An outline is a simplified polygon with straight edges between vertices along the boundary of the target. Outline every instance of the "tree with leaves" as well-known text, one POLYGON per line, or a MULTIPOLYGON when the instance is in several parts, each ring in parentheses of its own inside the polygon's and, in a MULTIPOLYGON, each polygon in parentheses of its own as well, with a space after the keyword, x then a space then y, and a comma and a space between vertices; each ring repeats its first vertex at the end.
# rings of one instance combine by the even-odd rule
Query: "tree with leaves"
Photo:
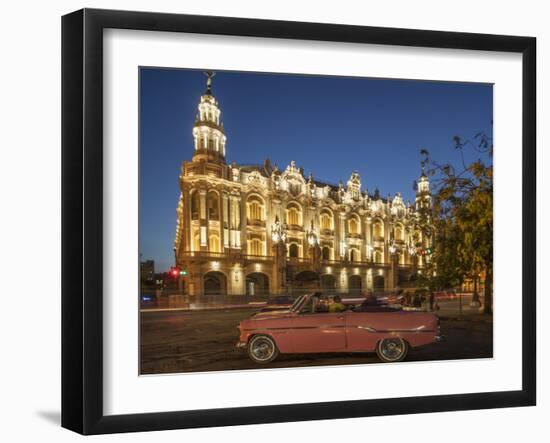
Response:
POLYGON ((433 207, 430 214, 420 214, 419 223, 422 229, 431 229, 426 221, 427 217, 432 217, 434 253, 422 277, 423 283, 432 290, 440 290, 446 287, 458 286, 468 279, 473 280, 475 292, 480 277, 484 278, 484 313, 492 313, 493 297, 493 168, 492 160, 493 152, 492 139, 483 133, 478 133, 472 141, 455 136, 452 141, 459 156, 458 167, 450 163, 440 163, 432 157, 426 149, 421 150, 423 165, 431 179, 433 195, 433 207), (466 161, 467 154, 476 153, 478 158, 472 161, 466 161))

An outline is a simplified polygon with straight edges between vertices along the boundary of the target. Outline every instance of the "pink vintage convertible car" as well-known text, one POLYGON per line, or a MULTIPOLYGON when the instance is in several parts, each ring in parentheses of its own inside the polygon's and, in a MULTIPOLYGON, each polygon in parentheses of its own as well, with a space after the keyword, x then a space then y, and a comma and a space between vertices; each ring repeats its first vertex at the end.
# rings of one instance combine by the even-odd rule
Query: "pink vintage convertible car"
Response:
POLYGON ((246 349, 250 358, 256 363, 270 363, 281 353, 371 352, 375 351, 380 359, 385 362, 396 362, 404 359, 410 346, 416 347, 441 340, 438 316, 424 312, 409 312, 379 305, 364 304, 357 308, 340 313, 318 312, 319 299, 311 294, 298 297, 290 309, 257 314, 239 323, 240 337, 237 347, 246 349))

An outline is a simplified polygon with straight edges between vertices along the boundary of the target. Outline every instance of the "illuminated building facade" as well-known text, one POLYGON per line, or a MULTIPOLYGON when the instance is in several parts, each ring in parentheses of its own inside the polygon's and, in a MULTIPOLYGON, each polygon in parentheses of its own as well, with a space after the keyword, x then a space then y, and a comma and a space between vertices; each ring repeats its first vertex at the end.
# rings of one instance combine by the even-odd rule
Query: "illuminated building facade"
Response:
POLYGON ((226 136, 221 118, 220 105, 212 93, 212 74, 208 74, 206 92, 201 96, 193 129, 194 155, 191 161, 183 161, 179 184, 181 192, 177 209, 177 227, 174 247, 176 266, 188 272, 181 282, 185 292, 196 295, 207 294, 250 295, 290 293, 318 289, 328 292, 375 292, 408 286, 421 269, 427 257, 417 253, 419 249, 430 247, 430 238, 425 238, 418 227, 419 211, 431 207, 432 202, 428 178, 423 173, 418 181, 415 203, 405 203, 399 193, 392 197, 382 198, 377 190, 371 194, 363 188, 359 174, 353 171, 346 184, 331 185, 308 176, 292 161, 283 170, 267 161, 262 165, 226 164, 226 136))

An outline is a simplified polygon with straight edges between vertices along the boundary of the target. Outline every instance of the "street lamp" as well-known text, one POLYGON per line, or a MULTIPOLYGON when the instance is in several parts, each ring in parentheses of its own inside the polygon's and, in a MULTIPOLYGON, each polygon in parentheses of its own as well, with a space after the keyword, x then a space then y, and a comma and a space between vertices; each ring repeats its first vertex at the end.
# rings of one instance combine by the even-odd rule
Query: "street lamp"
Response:
POLYGON ((273 225, 271 229, 272 233, 272 239, 274 243, 278 243, 280 241, 286 242, 286 226, 280 223, 280 222, 277 215, 275 220, 275 224, 273 225))
POLYGON ((311 221, 311 229, 306 232, 306 236, 310 247, 314 247, 317 243, 318 239, 317 240, 317 235, 313 227, 313 221, 311 221))

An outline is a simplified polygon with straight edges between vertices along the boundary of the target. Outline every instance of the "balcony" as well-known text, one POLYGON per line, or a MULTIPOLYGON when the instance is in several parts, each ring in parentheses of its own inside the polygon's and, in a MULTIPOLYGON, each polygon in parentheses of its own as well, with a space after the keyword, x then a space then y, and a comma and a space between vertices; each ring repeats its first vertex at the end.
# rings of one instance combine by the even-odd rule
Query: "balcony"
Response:
POLYGON ((264 262, 268 262, 273 260, 275 258, 272 256, 265 255, 261 255, 241 254, 242 258, 247 262, 257 262, 259 261, 264 262))
POLYGON ((401 269, 407 270, 411 269, 417 269, 419 270, 424 268, 424 266, 411 264, 410 263, 408 264, 398 264, 398 268, 401 269))
POLYGON ((290 231, 303 231, 304 229, 301 225, 295 224, 287 224, 287 230, 290 231))
POLYGON ((250 226, 261 227, 265 228, 266 224, 267 223, 263 220, 257 219, 248 219, 247 217, 247 226, 250 226))
POLYGON ((273 256, 263 255, 254 255, 237 252, 228 253, 222 252, 198 251, 185 251, 181 254, 180 258, 187 259, 220 260, 247 261, 255 262, 262 261, 264 262, 273 260, 273 256))
POLYGON ((287 257, 286 260, 288 263, 293 264, 293 263, 296 264, 308 263, 312 262, 312 259, 311 258, 301 257, 287 257))
POLYGON ((390 263, 380 262, 375 263, 371 261, 351 261, 347 259, 335 260, 321 260, 323 265, 331 266, 329 265, 337 266, 362 267, 386 267, 391 265, 390 263))

